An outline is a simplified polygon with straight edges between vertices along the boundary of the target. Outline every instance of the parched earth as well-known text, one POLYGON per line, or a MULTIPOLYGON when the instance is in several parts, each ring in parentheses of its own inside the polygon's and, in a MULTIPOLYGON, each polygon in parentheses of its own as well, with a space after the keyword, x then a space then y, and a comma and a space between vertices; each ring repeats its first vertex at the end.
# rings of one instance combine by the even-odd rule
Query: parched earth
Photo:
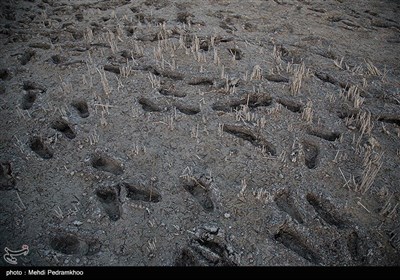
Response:
MULTIPOLYGON (((2 46, 0 72, 0 249, 18 250, 28 244, 29 254, 16 257, 19 265, 26 266, 231 266, 400 266, 400 234, 399 217, 400 183, 400 2, 391 0, 333 0, 175 1, 169 0, 109 1, 31 0, 27 1, 1 1, 0 40, 2 46)), ((2 257, 1 265, 8 265, 2 257)))

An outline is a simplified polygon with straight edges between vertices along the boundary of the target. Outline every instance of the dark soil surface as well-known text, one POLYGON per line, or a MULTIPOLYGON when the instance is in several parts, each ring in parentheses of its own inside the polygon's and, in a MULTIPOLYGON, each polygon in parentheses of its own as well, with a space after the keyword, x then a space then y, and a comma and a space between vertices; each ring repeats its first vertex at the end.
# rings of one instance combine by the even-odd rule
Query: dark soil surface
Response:
MULTIPOLYGON (((115 0, 31 0, 27 1, 0 1, 0 32, 1 49, 0 82, 0 249, 20 250, 24 244, 29 246, 29 254, 17 257, 18 264, 24 266, 299 266, 400 266, 400 227, 399 223, 400 177, 400 2, 385 0, 336 1, 280 0, 229 1, 115 0)), ((1 264, 8 265, 2 257, 1 264)))

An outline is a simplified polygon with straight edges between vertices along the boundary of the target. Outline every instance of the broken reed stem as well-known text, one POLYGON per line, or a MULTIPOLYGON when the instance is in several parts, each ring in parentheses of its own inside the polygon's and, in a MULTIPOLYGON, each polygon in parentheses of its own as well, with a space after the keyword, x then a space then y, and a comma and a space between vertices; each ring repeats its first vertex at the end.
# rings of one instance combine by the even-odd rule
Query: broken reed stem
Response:
POLYGON ((371 213, 371 211, 359 201, 357 201, 357 204, 361 206, 363 208, 369 213, 371 213))
POLYGON ((27 209, 27 208, 23 202, 17 190, 16 193, 18 199, 22 206, 22 208, 23 210, 27 209))
POLYGON ((99 70, 97 67, 96 69, 100 76, 102 86, 103 86, 104 93, 108 96, 111 92, 111 91, 108 80, 107 79, 106 74, 104 70, 99 70))
POLYGON ((350 187, 349 184, 350 180, 347 180, 345 176, 340 167, 339 166, 339 170, 345 182, 345 185, 344 183, 343 187, 347 186, 350 191, 350 187))

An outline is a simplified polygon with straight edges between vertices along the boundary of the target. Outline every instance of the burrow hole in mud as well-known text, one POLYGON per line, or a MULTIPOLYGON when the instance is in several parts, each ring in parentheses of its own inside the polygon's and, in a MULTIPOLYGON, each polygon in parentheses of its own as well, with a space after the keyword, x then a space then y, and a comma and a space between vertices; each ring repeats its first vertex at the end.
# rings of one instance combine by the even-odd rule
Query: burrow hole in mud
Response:
POLYGON ((0 79, 3 80, 9 80, 11 78, 11 74, 10 70, 6 69, 0 69, 0 79))
POLYGON ((275 196, 274 200, 277 205, 279 209, 285 212, 295 220, 299 223, 301 224, 304 222, 302 216, 299 211, 295 206, 295 204, 296 204, 294 200, 290 195, 288 190, 284 190, 280 192, 275 196))
POLYGON ((400 115, 382 115, 378 117, 378 121, 389 123, 392 123, 397 125, 400 126, 400 115))
POLYGON ((216 242, 208 240, 198 239, 195 240, 202 246, 207 248, 213 252, 221 257, 223 257, 226 250, 226 248, 220 244, 216 242))
POLYGON ((313 251, 297 233, 292 230, 286 228, 282 228, 274 235, 274 239, 283 244, 287 248, 292 251, 314 264, 318 264, 321 262, 321 258, 313 251))
POLYGON ((237 137, 250 142, 252 143, 256 142, 257 138, 251 131, 246 128, 238 126, 224 124, 223 129, 224 131, 237 137))
POLYGON ((70 139, 74 139, 76 136, 75 132, 72 129, 68 123, 68 122, 62 119, 58 119, 60 120, 56 120, 51 124, 52 128, 62 133, 66 137, 70 139))
POLYGON ((274 74, 270 73, 265 75, 265 79, 272 82, 281 83, 288 83, 290 81, 288 77, 281 75, 283 74, 274 74))
POLYGON ((154 75, 159 76, 160 76, 174 80, 183 80, 184 76, 182 73, 175 71, 171 70, 167 70, 153 69, 153 71, 154 75))
POLYGON ((86 248, 82 248, 86 245, 84 243, 80 241, 78 237, 72 234, 59 234, 52 238, 50 242, 50 246, 55 250, 68 255, 75 255, 83 253, 88 250, 86 248))
POLYGON ((310 141, 303 141, 303 143, 302 144, 305 156, 305 165, 310 169, 314 169, 317 167, 317 163, 319 152, 319 148, 317 144, 310 141))
POLYGON ((70 255, 79 253, 80 249, 80 243, 78 238, 74 235, 70 234, 65 234, 67 235, 63 235, 55 236, 50 242, 50 246, 55 250, 60 252, 64 254, 70 255))
POLYGON ((327 223, 331 225, 335 226, 340 229, 344 229, 346 226, 346 222, 342 219, 332 203, 329 200, 320 198, 316 195, 312 193, 308 193, 306 196, 306 199, 315 210, 320 217, 327 223))
POLYGON ((142 186, 136 186, 129 184, 125 184, 125 187, 127 192, 127 196, 129 199, 142 201, 147 202, 157 203, 161 201, 161 195, 155 190, 151 188, 148 189, 142 186))
POLYGON ((25 110, 26 110, 30 109, 33 105, 37 98, 37 95, 35 91, 28 91, 23 97, 21 103, 21 108, 25 110))
POLYGON ((118 198, 118 196, 115 188, 111 187, 107 187, 109 188, 100 188, 96 190, 96 194, 99 199, 102 203, 110 203, 115 202, 118 198))
POLYGON ((34 50, 30 49, 27 50, 21 55, 19 59, 20 59, 21 66, 22 65, 26 65, 32 58, 36 53, 34 50))
POLYGON ((323 72, 315 72, 315 76, 319 79, 324 82, 330 83, 335 85, 339 82, 337 80, 328 74, 327 74, 323 72))
POLYGON ((258 147, 263 149, 268 153, 273 156, 276 155, 276 148, 271 143, 266 140, 255 134, 245 127, 234 125, 232 125, 224 124, 223 129, 223 131, 233 135, 244 140, 249 141, 253 146, 258 147))
POLYGON ((178 22, 186 24, 190 24, 192 21, 192 17, 193 19, 194 15, 186 11, 181 11, 183 12, 178 12, 177 15, 177 20, 178 22))
POLYGON ((3 190, 9 190, 14 188, 16 184, 16 181, 12 173, 12 169, 11 164, 10 162, 0 162, 0 191, 3 190))
POLYGON ((51 56, 51 61, 55 64, 60 64, 66 61, 66 58, 58 54, 51 56))
POLYGON ((23 90, 27 91, 34 90, 39 90, 44 91, 44 87, 39 84, 35 82, 29 81, 24 81, 23 84, 23 90))
POLYGON ((214 204, 211 198, 210 191, 208 187, 204 186, 196 180, 191 179, 185 184, 184 185, 184 189, 192 195, 198 202, 207 212, 211 212, 214 211, 214 204))
POLYGON ((79 238, 75 235, 71 233, 59 233, 50 239, 50 247, 54 250, 67 255, 92 255, 99 252, 101 248, 101 243, 96 239, 84 240, 79 238))
POLYGON ((138 103, 141 105, 143 110, 149 112, 159 112, 163 110, 160 106, 151 100, 143 97, 138 99, 138 103))
POLYGON ((337 132, 331 131, 325 128, 317 127, 310 127, 309 129, 308 127, 307 133, 310 135, 315 136, 328 141, 334 141, 340 138, 341 134, 337 132))
POLYGON ((304 105, 301 104, 295 101, 287 99, 278 99, 277 102, 282 105, 287 109, 291 111, 292 112, 296 113, 300 113, 303 111, 304 105))
POLYGON ((199 265, 195 255, 193 251, 191 249, 187 248, 183 248, 180 253, 177 256, 175 259, 175 263, 174 264, 179 267, 188 266, 197 266, 199 265))
POLYGON ((115 175, 120 175, 123 173, 123 169, 120 163, 116 160, 110 157, 103 155, 102 155, 97 154, 92 156, 91 163, 92 167, 93 167, 98 170, 107 172, 111 173, 115 175))
POLYGON ((200 109, 196 107, 190 106, 179 104, 175 104, 176 109, 180 111, 182 113, 188 115, 194 115, 199 113, 200 111, 200 109))
POLYGON ((258 107, 263 107, 270 106, 272 103, 272 99, 270 96, 266 95, 261 95, 251 94, 246 96, 246 97, 239 100, 234 100, 222 102, 217 102, 212 105, 212 109, 216 111, 222 111, 229 112, 235 110, 239 110, 245 105, 252 109, 254 109, 258 107))
POLYGON ((183 92, 177 91, 171 89, 161 88, 159 91, 160 94, 167 96, 174 96, 172 97, 182 98, 187 96, 187 94, 183 92))
POLYGON ((96 190, 96 195, 101 203, 104 210, 111 221, 115 221, 119 220, 122 214, 122 210, 120 201, 119 197, 120 191, 121 190, 119 185, 115 185, 117 186, 101 187, 96 190))
POLYGON ((243 57, 244 56, 242 51, 240 49, 236 48, 228 48, 228 52, 233 56, 235 60, 241 60, 243 57))
POLYGON ((47 147, 45 145, 41 138, 38 136, 34 136, 32 137, 31 137, 29 142, 29 146, 33 152, 34 152, 42 158, 45 159, 51 159, 53 156, 53 152, 47 147))
POLYGON ((187 83, 190 85, 208 85, 212 86, 214 83, 213 79, 206 77, 197 77, 195 78, 194 78, 187 83))
POLYGON ((71 103, 71 104, 78 112, 78 113, 81 118, 85 118, 89 117, 89 108, 87 102, 84 100, 76 100, 71 103))
POLYGON ((364 243, 356 231, 353 231, 348 235, 347 240, 347 247, 350 253, 352 260, 357 261, 363 263, 365 263, 367 259, 367 251, 365 247, 364 248, 364 243))

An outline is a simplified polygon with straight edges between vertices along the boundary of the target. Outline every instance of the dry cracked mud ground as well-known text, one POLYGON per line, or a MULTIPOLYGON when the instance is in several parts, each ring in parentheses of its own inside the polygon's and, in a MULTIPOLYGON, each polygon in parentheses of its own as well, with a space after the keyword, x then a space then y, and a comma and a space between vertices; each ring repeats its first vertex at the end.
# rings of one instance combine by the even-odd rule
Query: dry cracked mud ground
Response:
POLYGON ((399 2, 386 0, 334 0, 174 1, 170 0, 108 1, 31 0, 27 1, 1 1, 0 38, 2 46, 0 72, 0 168, 0 248, 20 249, 23 244, 29 245, 29 255, 18 257, 18 264, 24 266, 198 266, 399 266, 400 234, 399 219, 400 183, 400 39, 399 2))

